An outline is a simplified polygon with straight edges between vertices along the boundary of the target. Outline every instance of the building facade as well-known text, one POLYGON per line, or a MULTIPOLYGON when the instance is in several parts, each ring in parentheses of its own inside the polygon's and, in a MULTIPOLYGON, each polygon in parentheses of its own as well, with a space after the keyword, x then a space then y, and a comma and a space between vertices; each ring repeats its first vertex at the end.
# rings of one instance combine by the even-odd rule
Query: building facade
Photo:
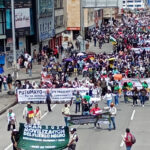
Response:
POLYGON ((61 45, 62 43, 62 34, 65 30, 66 29, 65 22, 65 3, 66 5, 65 1, 67 0, 54 0, 54 22, 55 36, 51 39, 49 41, 49 46, 52 50, 53 49, 56 47, 61 45))
MULTIPOLYGON (((76 38, 80 33, 80 0, 67 0, 67 9, 66 7, 67 15, 67 23, 66 34, 64 36, 68 35, 70 41, 71 40, 76 39, 76 38)), ((84 24, 85 30, 86 30, 95 26, 95 17, 94 19, 95 13, 95 9, 93 8, 84 8, 84 24)))
POLYGON ((4 0, 0 0, 0 53, 5 51, 5 44, 6 40, 5 27, 5 9, 4 0))

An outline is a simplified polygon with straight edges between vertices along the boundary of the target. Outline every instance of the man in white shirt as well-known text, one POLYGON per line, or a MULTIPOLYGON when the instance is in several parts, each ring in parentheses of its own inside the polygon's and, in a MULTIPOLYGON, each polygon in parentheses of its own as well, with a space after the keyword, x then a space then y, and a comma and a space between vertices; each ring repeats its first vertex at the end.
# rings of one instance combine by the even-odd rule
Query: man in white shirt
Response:
POLYGON ((76 143, 78 140, 78 136, 76 132, 76 128, 71 128, 70 132, 71 132, 70 136, 70 140, 68 146, 68 150, 75 150, 76 148, 76 143))
POLYGON ((111 124, 113 124, 113 127, 114 131, 116 129, 115 118, 117 111, 116 106, 115 108, 113 102, 112 104, 111 102, 109 111, 111 116, 110 115, 110 119, 109 130, 111 130, 112 129, 111 125, 112 126, 111 124))
POLYGON ((66 126, 68 126, 68 118, 70 115, 70 105, 66 104, 65 103, 63 110, 62 108, 62 113, 64 116, 64 118, 66 126))
POLYGON ((15 126, 16 118, 15 113, 13 113, 12 109, 10 109, 7 115, 8 121, 8 130, 9 132, 12 125, 14 130, 16 127, 15 126))

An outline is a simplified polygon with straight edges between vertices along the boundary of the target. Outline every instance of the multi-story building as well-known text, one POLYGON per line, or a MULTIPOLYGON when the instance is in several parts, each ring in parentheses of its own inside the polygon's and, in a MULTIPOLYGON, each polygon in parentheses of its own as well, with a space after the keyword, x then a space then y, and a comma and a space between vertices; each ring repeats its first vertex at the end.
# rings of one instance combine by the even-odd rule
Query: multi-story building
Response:
POLYGON ((62 44, 62 33, 66 30, 65 21, 65 1, 67 0, 54 0, 54 21, 55 35, 51 40, 50 38, 49 44, 50 48, 54 49, 57 45, 58 46, 62 44))
POLYGON ((5 50, 4 51, 5 47, 5 41, 6 37, 5 32, 5 9, 4 0, 0 0, 0 52, 4 52, 5 50))
MULTIPOLYGON (((66 32, 70 39, 71 40, 75 39, 79 34, 80 30, 80 0, 67 0, 67 9, 66 7, 67 15, 67 26, 66 30, 67 30, 66 32)), ((93 8, 84 8, 84 26, 85 30, 86 30, 95 26, 95 9, 93 8)), ((66 34, 65 35, 66 37, 66 34)))
POLYGON ((134 9, 141 8, 145 8, 146 2, 146 0, 123 0, 123 8, 126 9, 134 9))

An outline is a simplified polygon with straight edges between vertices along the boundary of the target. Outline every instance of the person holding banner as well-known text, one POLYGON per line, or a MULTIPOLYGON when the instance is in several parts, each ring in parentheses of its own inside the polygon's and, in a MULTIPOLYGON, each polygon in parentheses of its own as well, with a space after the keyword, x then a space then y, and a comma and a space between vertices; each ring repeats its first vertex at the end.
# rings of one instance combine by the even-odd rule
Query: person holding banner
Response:
POLYGON ((111 124, 113 124, 113 129, 115 130, 116 129, 115 118, 117 111, 116 106, 115 108, 113 103, 111 103, 109 111, 111 115, 110 119, 109 130, 110 132, 112 129, 111 124))
POLYGON ((76 128, 71 128, 70 133, 71 131, 70 140, 68 146, 68 150, 75 150, 76 148, 76 142, 78 142, 78 136, 76 132, 76 128))
POLYGON ((14 129, 11 134, 11 139, 13 146, 13 150, 19 150, 17 146, 17 143, 19 139, 19 132, 15 129, 14 129))
POLYGON ((70 114, 70 106, 72 105, 65 104, 63 110, 62 108, 62 113, 64 116, 65 125, 68 126, 69 124, 68 125, 68 121, 70 114))

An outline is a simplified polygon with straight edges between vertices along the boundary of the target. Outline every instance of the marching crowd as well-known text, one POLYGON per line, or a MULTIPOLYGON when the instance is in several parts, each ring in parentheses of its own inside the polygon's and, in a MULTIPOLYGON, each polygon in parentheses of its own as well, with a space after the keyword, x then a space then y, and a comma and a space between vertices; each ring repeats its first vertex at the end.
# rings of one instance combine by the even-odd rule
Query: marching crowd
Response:
MULTIPOLYGON (((149 86, 146 81, 142 82, 139 80, 142 78, 150 78, 150 51, 146 48, 150 46, 150 32, 143 27, 150 24, 150 19, 145 15, 137 15, 128 13, 130 14, 123 15, 122 21, 115 21, 113 27, 109 24, 107 25, 103 24, 100 28, 94 28, 88 31, 88 37, 89 41, 93 40, 95 47, 98 42, 100 50, 104 43, 109 41, 113 42, 114 48, 113 52, 108 54, 102 53, 97 54, 93 52, 79 53, 77 51, 73 50, 73 46, 70 47, 69 57, 63 58, 62 62, 57 61, 56 55, 49 55, 48 51, 44 50, 42 56, 36 54, 36 50, 34 53, 34 58, 37 59, 39 64, 43 58, 43 62, 41 74, 41 79, 40 83, 25 81, 23 84, 19 81, 16 82, 16 91, 17 89, 58 88, 67 88, 88 87, 90 91, 83 96, 78 91, 75 95, 75 113, 80 112, 82 107, 81 115, 88 115, 90 114, 95 115, 99 114, 101 109, 96 102, 94 107, 91 101, 90 102, 91 97, 101 97, 102 100, 106 100, 108 108, 111 115, 110 118, 109 130, 116 129, 115 118, 117 111, 115 106, 119 105, 119 100, 121 95, 123 95, 125 103, 128 103, 131 98, 133 101, 133 106, 138 103, 138 99, 140 100, 140 104, 144 107, 145 101, 149 99, 149 86), (125 82, 121 85, 121 80, 124 78, 137 78, 141 84, 142 88, 138 88, 130 81, 125 82), (119 78, 114 77, 120 74, 119 78), (131 95, 128 95, 128 91, 130 91, 131 95), (112 36, 113 41, 109 40, 112 36), (82 80, 78 78, 83 77, 82 80)), ((26 120, 27 123, 31 123, 32 118, 36 124, 40 124, 41 116, 41 112, 38 106, 34 111, 32 106, 29 102, 23 111, 23 116, 26 120)), ((25 54, 24 58, 24 65, 22 62, 23 58, 19 57, 20 66, 25 66, 28 74, 32 76, 32 59, 30 55, 25 54)), ((127 135, 124 139, 126 144, 127 150, 130 150, 132 146, 135 142, 135 139, 128 128, 126 130, 127 135)), ((72 100, 69 106, 67 103, 62 110, 66 126, 69 126, 68 121, 70 113, 70 107, 72 104, 72 100)), ((11 89, 12 79, 10 74, 8 77, 4 76, 5 77, 0 76, 0 89, 3 83, 6 91, 6 84, 8 84, 10 90, 11 89)), ((15 130, 15 115, 10 108, 8 115, 8 130, 10 130, 11 124, 15 130)), ((77 135, 72 137, 72 141, 68 144, 69 150, 74 150, 76 146, 77 139, 77 135)), ((51 102, 50 98, 50 94, 51 93, 47 92, 47 99, 48 111, 52 111, 50 106, 51 102)), ((76 133, 76 129, 71 129, 72 134, 76 133)), ((59 50, 55 50, 57 55, 59 50)), ((62 52, 62 47, 60 47, 62 52)))

